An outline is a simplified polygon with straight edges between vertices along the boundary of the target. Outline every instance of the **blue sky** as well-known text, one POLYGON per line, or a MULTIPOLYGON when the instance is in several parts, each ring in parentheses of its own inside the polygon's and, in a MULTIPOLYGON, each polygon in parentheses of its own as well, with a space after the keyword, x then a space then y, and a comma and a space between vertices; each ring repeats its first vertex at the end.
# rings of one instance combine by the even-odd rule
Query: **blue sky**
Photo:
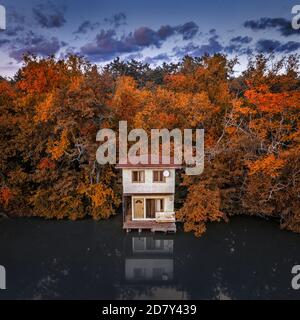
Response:
POLYGON ((0 4, 5 5, 7 12, 7 30, 0 32, 0 76, 12 76, 20 66, 23 53, 30 52, 43 57, 54 53, 58 57, 63 57, 68 53, 77 53, 84 56, 91 61, 101 66, 118 56, 125 60, 132 58, 150 63, 152 65, 158 65, 164 62, 177 61, 187 54, 196 56, 208 53, 222 52, 232 57, 237 56, 242 64, 238 67, 241 71, 246 65, 248 55, 260 52, 268 53, 272 51, 279 56, 300 52, 300 30, 296 31, 291 29, 291 8, 298 2, 287 0, 255 0, 249 1, 239 0, 215 0, 205 1, 179 0, 175 1, 165 0, 140 1, 100 0, 52 0, 48 1, 0 0, 0 4))

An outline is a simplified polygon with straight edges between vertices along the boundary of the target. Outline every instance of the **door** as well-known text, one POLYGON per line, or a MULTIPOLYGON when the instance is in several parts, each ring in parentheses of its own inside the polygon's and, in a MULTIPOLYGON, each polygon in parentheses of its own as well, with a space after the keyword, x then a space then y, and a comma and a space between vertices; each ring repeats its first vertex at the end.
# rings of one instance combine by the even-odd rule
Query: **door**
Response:
POLYGON ((144 219, 144 200, 142 199, 134 199, 134 219, 144 219))
POLYGON ((146 218, 149 219, 155 219, 156 207, 156 200, 154 199, 146 199, 146 218))

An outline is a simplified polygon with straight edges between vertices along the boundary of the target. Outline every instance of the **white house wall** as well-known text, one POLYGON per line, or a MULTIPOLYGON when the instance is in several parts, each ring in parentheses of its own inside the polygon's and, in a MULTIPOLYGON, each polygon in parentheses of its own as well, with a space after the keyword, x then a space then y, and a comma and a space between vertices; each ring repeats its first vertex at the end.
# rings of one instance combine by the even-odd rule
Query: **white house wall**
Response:
POLYGON ((151 194, 168 193, 172 194, 175 193, 175 169, 168 169, 170 176, 166 178, 166 182, 153 182, 153 169, 144 169, 145 175, 145 182, 139 183, 132 183, 132 171, 136 171, 133 169, 122 169, 123 181, 123 192, 130 194, 151 194))
POLYGON ((174 275, 174 264, 173 259, 126 259, 125 264, 125 276, 126 280, 159 280, 155 279, 155 275, 154 271, 159 269, 164 278, 160 280, 172 280, 174 275), (142 278, 135 278, 135 269, 141 270, 142 274, 142 278))

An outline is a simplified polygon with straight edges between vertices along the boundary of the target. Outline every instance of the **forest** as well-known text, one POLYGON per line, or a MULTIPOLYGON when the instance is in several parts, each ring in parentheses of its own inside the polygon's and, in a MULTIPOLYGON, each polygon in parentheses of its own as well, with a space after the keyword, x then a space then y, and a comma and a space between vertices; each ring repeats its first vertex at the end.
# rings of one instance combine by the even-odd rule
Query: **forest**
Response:
POLYGON ((281 228, 300 233, 300 97, 299 58, 294 55, 279 59, 271 55, 261 55, 250 57, 246 70, 237 76, 234 71, 239 61, 218 54, 195 58, 187 56, 178 63, 165 63, 161 66, 152 68, 147 64, 133 60, 126 62, 117 59, 103 67, 96 67, 81 57, 71 55, 64 59, 25 56, 22 66, 13 79, 0 78, 0 211, 11 217, 34 216, 50 219, 79 219, 90 217, 97 220, 106 219, 120 211, 121 201, 120 173, 112 166, 100 166, 96 160, 96 151, 99 145, 96 141, 96 134, 100 128, 111 128, 117 130, 119 121, 127 120, 129 129, 142 128, 149 132, 153 128, 205 129, 205 165, 204 174, 191 177, 179 172, 176 204, 178 220, 182 221, 185 230, 199 236, 204 233, 209 222, 227 221, 234 215, 250 215, 275 219, 281 228))

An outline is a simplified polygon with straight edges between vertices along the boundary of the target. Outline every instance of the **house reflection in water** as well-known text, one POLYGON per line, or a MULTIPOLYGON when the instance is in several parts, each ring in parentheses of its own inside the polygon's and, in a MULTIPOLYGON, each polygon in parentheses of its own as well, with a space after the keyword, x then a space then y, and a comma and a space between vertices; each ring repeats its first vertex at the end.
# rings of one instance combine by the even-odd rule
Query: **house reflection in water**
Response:
POLYGON ((172 257, 174 239, 156 239, 152 237, 132 237, 132 250, 133 256, 129 258, 126 258, 125 265, 125 274, 126 280, 139 281, 158 281, 167 282, 173 280, 174 272, 174 261, 172 257))
POLYGON ((169 236, 146 235, 142 236, 137 236, 129 237, 126 248, 125 271, 125 280, 126 286, 134 299, 142 299, 146 297, 149 299, 149 292, 152 299, 160 298, 165 296, 166 299, 188 299, 186 292, 181 290, 176 286, 174 260, 173 254, 174 250, 174 239, 169 236))

